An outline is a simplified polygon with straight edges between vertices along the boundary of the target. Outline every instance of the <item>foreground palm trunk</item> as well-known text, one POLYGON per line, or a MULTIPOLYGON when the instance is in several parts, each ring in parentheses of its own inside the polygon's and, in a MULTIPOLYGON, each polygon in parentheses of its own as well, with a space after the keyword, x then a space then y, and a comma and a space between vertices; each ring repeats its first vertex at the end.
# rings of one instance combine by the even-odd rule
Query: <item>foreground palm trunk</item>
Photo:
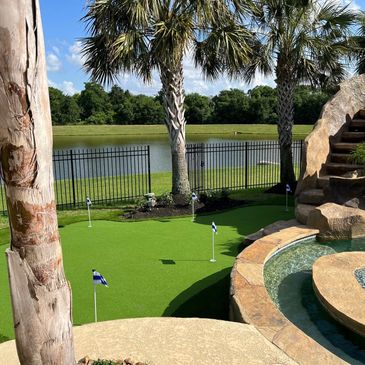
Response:
POLYGON ((293 103, 295 83, 285 79, 277 82, 278 102, 277 111, 278 109, 278 129, 280 152, 280 183, 293 183, 295 180, 295 176, 293 164, 292 149, 292 131, 294 116, 294 108, 293 103))
POLYGON ((62 255, 58 231, 53 185, 52 160, 52 133, 42 29, 38 0, 0 0, 0 133, 1 163, 6 190, 11 236, 11 247, 6 252, 8 267, 17 351, 21 364, 32 365, 50 364, 59 365, 70 365, 75 363, 73 346, 71 312, 71 291, 63 270, 62 255))
POLYGON ((176 67, 165 67, 161 69, 161 79, 164 93, 163 97, 165 113, 165 124, 168 130, 171 150, 172 162, 172 193, 176 203, 187 203, 190 195, 190 188, 186 158, 185 135, 185 127, 186 125, 184 105, 183 74, 182 64, 181 63, 176 67))

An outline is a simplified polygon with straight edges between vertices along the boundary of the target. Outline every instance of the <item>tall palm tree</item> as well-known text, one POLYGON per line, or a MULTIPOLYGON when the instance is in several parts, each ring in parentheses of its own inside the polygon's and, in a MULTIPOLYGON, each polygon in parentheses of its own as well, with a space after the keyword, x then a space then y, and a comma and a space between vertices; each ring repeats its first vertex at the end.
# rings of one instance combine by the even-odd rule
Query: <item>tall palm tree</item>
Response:
MULTIPOLYGON (((16 343, 19 359, 22 365, 56 364, 66 365, 75 364, 72 329, 71 300, 71 289, 65 276, 58 227, 53 182, 52 145, 52 130, 43 36, 39 4, 39 0, 0 0, 0 104, 1 126, 0 130, 1 168, 5 186, 11 236, 10 248, 6 250, 16 343)), ((7 363, 6 359, 2 358, 1 363, 7 363)))
POLYGON ((244 78, 248 81, 252 80, 258 71, 267 75, 274 74, 277 87, 278 99, 277 104, 279 141, 280 147, 280 178, 282 183, 291 183, 295 181, 291 147, 294 110, 293 105, 294 88, 301 83, 309 83, 314 86, 320 87, 336 84, 343 79, 346 73, 343 58, 351 49, 349 38, 352 26, 356 18, 354 12, 334 1, 325 2, 317 0, 259 0, 257 7, 260 11, 252 16, 251 29, 256 35, 253 47, 255 50, 254 55, 249 65, 243 69, 244 78))
POLYGON ((172 159, 172 192, 177 202, 186 200, 190 192, 185 154, 185 130, 186 122, 184 112, 183 59, 187 52, 192 53, 196 64, 201 66, 204 74, 208 77, 214 78, 225 71, 230 75, 237 73, 249 59, 250 49, 248 42, 250 35, 238 21, 247 9, 240 0, 204 0, 93 0, 88 6, 85 18, 90 36, 83 40, 83 52, 86 58, 85 67, 96 81, 103 83, 111 82, 122 72, 133 72, 147 82, 151 80, 153 69, 158 71, 162 85, 165 114, 164 122, 168 130, 172 159))

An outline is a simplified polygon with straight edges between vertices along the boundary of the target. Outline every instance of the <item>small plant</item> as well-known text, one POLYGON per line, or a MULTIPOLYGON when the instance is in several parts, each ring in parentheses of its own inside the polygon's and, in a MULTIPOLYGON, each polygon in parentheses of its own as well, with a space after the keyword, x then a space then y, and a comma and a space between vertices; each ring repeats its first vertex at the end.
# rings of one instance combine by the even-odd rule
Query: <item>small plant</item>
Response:
POLYGON ((148 208, 148 202, 145 197, 142 197, 136 200, 136 209, 139 210, 143 210, 148 208))
POLYGON ((361 143, 357 145, 357 147, 351 153, 350 157, 351 161, 357 164, 365 165, 365 143, 361 143))
POLYGON ((167 192, 165 192, 157 198, 157 204, 161 206, 167 207, 171 207, 174 205, 174 201, 171 193, 167 192))

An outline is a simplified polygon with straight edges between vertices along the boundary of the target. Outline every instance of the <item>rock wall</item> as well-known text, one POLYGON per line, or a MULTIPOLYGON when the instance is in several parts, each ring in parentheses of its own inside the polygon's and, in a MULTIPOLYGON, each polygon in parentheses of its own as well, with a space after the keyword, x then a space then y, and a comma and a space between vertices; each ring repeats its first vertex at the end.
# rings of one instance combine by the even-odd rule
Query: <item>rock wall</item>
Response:
POLYGON ((330 141, 335 141, 337 137, 346 125, 357 112, 365 107, 365 75, 360 75, 340 83, 340 90, 324 105, 319 119, 316 123, 312 132, 305 138, 302 165, 302 173, 297 186, 296 195, 303 191, 315 188, 317 179, 321 171, 329 156, 330 150, 330 141))

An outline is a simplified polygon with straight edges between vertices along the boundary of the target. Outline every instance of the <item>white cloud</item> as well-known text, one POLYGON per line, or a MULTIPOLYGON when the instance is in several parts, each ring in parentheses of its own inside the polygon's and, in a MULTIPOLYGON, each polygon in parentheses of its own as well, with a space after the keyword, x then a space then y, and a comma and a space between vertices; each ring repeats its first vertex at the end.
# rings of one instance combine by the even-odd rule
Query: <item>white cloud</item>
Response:
POLYGON ((54 53, 49 53, 46 58, 47 67, 47 71, 54 72, 60 71, 62 64, 58 56, 54 53))
POLYGON ((74 44, 69 47, 69 52, 66 56, 67 60, 71 63, 79 66, 83 66, 85 61, 84 58, 81 53, 82 47, 82 45, 81 41, 75 41, 74 44))
POLYGON ((67 95, 73 95, 79 92, 75 87, 72 81, 63 81, 62 83, 61 90, 67 95))
POLYGON ((48 83, 49 87, 53 87, 58 89, 62 91, 64 94, 72 96, 73 95, 80 92, 81 91, 77 90, 73 82, 65 80, 60 83, 53 82, 52 80, 48 79, 48 83))

